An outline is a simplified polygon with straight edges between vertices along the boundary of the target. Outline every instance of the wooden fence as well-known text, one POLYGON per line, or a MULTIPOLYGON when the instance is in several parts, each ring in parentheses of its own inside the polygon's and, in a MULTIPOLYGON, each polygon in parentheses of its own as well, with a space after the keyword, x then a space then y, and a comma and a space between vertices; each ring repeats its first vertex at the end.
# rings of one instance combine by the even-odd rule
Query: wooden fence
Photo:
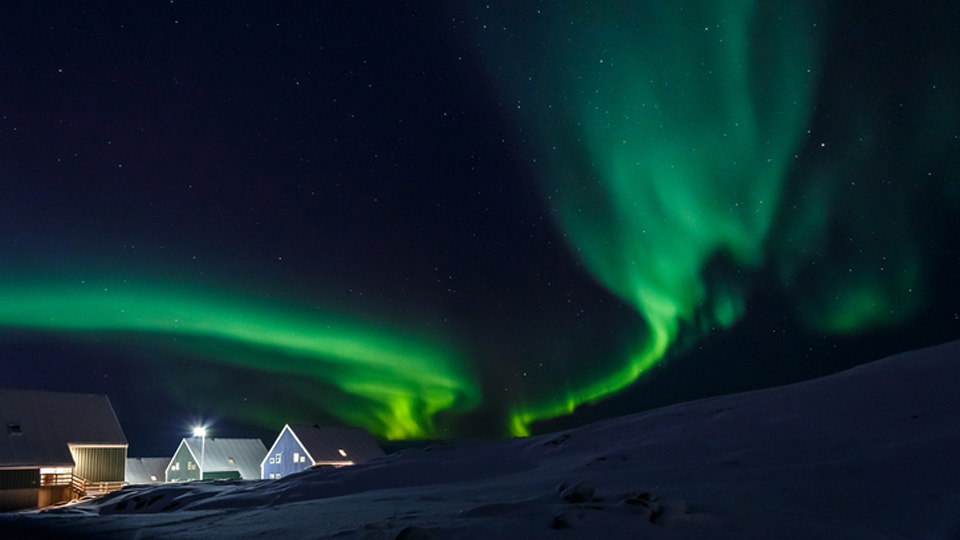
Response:
POLYGON ((115 482, 92 482, 70 472, 57 472, 59 473, 40 474, 40 483, 41 487, 63 486, 69 486, 77 499, 86 495, 103 495, 120 489, 126 485, 126 482, 119 481, 115 482))

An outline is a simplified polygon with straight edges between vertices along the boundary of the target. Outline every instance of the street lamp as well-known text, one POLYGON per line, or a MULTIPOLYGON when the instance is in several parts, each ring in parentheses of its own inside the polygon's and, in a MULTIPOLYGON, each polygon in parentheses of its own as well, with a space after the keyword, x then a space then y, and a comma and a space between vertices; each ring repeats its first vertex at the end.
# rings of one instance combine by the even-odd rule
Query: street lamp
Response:
POLYGON ((204 459, 205 447, 205 441, 206 431, 205 427, 201 426, 194 427, 193 433, 194 437, 201 437, 201 449, 200 472, 200 480, 203 480, 204 459))

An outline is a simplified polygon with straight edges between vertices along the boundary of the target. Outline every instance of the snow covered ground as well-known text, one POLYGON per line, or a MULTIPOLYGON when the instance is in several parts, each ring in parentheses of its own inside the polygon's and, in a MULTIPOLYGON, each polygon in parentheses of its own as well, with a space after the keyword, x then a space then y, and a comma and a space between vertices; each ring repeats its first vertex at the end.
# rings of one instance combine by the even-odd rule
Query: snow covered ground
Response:
POLYGON ((396 453, 369 464, 329 471, 312 471, 275 481, 217 482, 131 487, 99 499, 51 511, 0 516, 0 532, 37 538, 46 533, 78 538, 443 538, 960 538, 960 341, 884 359, 821 379, 770 389, 697 401, 605 421, 558 433, 522 439, 456 442, 396 453))

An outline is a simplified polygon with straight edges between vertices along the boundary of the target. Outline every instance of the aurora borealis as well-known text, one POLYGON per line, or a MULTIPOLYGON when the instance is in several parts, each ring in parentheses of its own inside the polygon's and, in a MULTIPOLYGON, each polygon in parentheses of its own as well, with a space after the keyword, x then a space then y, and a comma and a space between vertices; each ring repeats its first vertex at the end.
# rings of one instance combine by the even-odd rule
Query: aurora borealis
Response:
MULTIPOLYGON (((800 172, 801 154, 826 148, 826 142, 810 145, 812 118, 821 82, 824 30, 831 24, 818 3, 790 6, 730 1, 645 6, 639 9, 564 3, 505 34, 491 36, 504 101, 517 103, 516 115, 535 141, 536 170, 554 216, 572 249, 597 280, 643 315, 647 334, 619 369, 612 369, 555 400, 535 404, 514 413, 513 433, 526 434, 529 422, 569 412, 580 404, 623 389, 663 358, 682 332, 693 337, 731 326, 741 318, 753 282, 766 265, 778 265, 789 289, 797 272, 796 252, 814 252, 827 242, 818 232, 831 225, 838 201, 820 191, 824 186, 800 172), (793 215, 782 210, 798 197, 807 208, 793 215), (790 199, 784 196, 793 175, 800 186, 790 199), (571 21, 578 21, 578 31, 568 30, 571 21)), ((834 279, 817 287, 832 301, 803 309, 806 325, 825 332, 854 333, 894 325, 909 317, 920 301, 921 261, 902 231, 890 230, 887 245, 873 253, 879 272, 858 268, 855 280, 834 279)), ((865 222, 873 229, 884 217, 876 215, 836 229, 858 235, 865 222)), ((507 14, 485 26, 498 27, 517 14, 507 14)), ((937 134, 945 152, 949 131, 937 134)), ((856 166, 863 156, 846 156, 856 166)))
MULTIPOLYGON (((802 140, 819 72, 815 15, 809 5, 786 13, 749 2, 689 2, 682 11, 673 6, 654 6, 628 14, 617 8, 559 8, 531 31, 515 32, 516 42, 501 40, 509 50, 526 52, 506 72, 507 83, 518 80, 527 94, 511 95, 521 106, 541 147, 540 174, 557 219, 579 257, 604 286, 644 315, 649 337, 628 360, 628 366, 573 394, 574 403, 591 400, 623 388, 663 357, 683 326, 731 326, 743 312, 743 285, 711 267, 719 258, 736 267, 751 270, 761 265, 789 167, 802 140), (566 20, 581 20, 585 28, 563 40, 554 39, 566 20), (525 80, 517 75, 525 70, 535 73, 525 80), (537 126, 550 126, 541 135, 537 126), (566 60, 557 68, 557 56, 566 60)), ((519 413, 531 419, 555 416, 573 402, 539 411, 519 413)))
MULTIPOLYGON (((138 291, 122 284, 115 288, 84 283, 68 287, 45 284, 36 288, 22 287, 0 299, 0 319, 5 325, 73 332, 159 333, 171 336, 198 337, 239 344, 254 349, 255 353, 223 355, 207 352, 207 356, 214 360, 252 366, 266 372, 282 372, 316 379, 318 388, 324 383, 337 386, 353 399, 345 399, 354 407, 343 407, 332 401, 326 405, 340 420, 358 425, 392 439, 432 436, 432 415, 440 410, 473 405, 478 397, 476 387, 446 350, 399 335, 393 335, 360 325, 325 321, 312 314, 295 316, 295 310, 246 305, 230 298, 204 297, 204 292, 165 290, 160 285, 138 291)), ((192 348, 189 339, 176 344, 192 348)))
POLYGON ((900 351, 960 337, 957 221, 960 194, 960 45, 953 29, 960 15, 947 1, 912 11, 891 5, 815 2, 791 7, 744 1, 642 5, 561 1, 532 6, 430 3, 409 7, 231 5, 225 10, 156 2, 140 9, 68 7, 43 13, 24 6, 4 20, 0 114, 0 351, 6 371, 0 385, 109 393, 133 446, 160 447, 162 434, 138 421, 176 432, 185 418, 216 419, 224 429, 277 431, 284 423, 326 421, 360 425, 387 439, 517 434, 712 394, 779 384, 823 374, 900 351))

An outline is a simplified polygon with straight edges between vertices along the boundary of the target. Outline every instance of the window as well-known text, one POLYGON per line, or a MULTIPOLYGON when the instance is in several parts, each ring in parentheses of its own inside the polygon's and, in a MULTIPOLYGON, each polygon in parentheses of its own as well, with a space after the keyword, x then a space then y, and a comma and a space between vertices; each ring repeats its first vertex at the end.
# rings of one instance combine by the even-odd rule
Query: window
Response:
POLYGON ((346 451, 345 450, 341 448, 342 449, 338 449, 338 453, 339 452, 341 456, 346 457, 347 455, 346 451))
POLYGON ((275 475, 274 473, 270 473, 269 478, 270 479, 275 479, 275 475))
POLYGON ((188 470, 195 470, 196 468, 196 464, 195 464, 191 461, 189 461, 187 462, 188 470))
POLYGON ((299 454, 298 452, 294 452, 293 457, 293 461, 294 463, 298 463, 299 461, 299 454))
POLYGON ((269 459, 269 463, 271 464, 275 464, 275 462, 276 462, 274 457, 270 457, 269 459))
POLYGON ((22 428, 20 424, 16 423, 9 423, 7 427, 9 435, 22 435, 22 428))
POLYGON ((276 479, 280 479, 281 477, 281 473, 277 473, 276 475, 276 479))
POLYGON ((229 459, 228 457, 228 461, 230 464, 234 464, 235 462, 234 458, 230 457, 229 459))
POLYGON ((180 463, 178 462, 169 468, 174 471, 179 471, 180 469, 180 463))
POLYGON ((281 453, 277 453, 279 454, 276 454, 275 459, 276 463, 279 464, 281 463, 281 458, 282 454, 281 453))
POLYGON ((300 456, 299 462, 301 463, 305 463, 305 456, 300 456))
POLYGON ((150 479, 152 482, 156 482, 158 479, 156 475, 152 475, 151 474, 150 479))

